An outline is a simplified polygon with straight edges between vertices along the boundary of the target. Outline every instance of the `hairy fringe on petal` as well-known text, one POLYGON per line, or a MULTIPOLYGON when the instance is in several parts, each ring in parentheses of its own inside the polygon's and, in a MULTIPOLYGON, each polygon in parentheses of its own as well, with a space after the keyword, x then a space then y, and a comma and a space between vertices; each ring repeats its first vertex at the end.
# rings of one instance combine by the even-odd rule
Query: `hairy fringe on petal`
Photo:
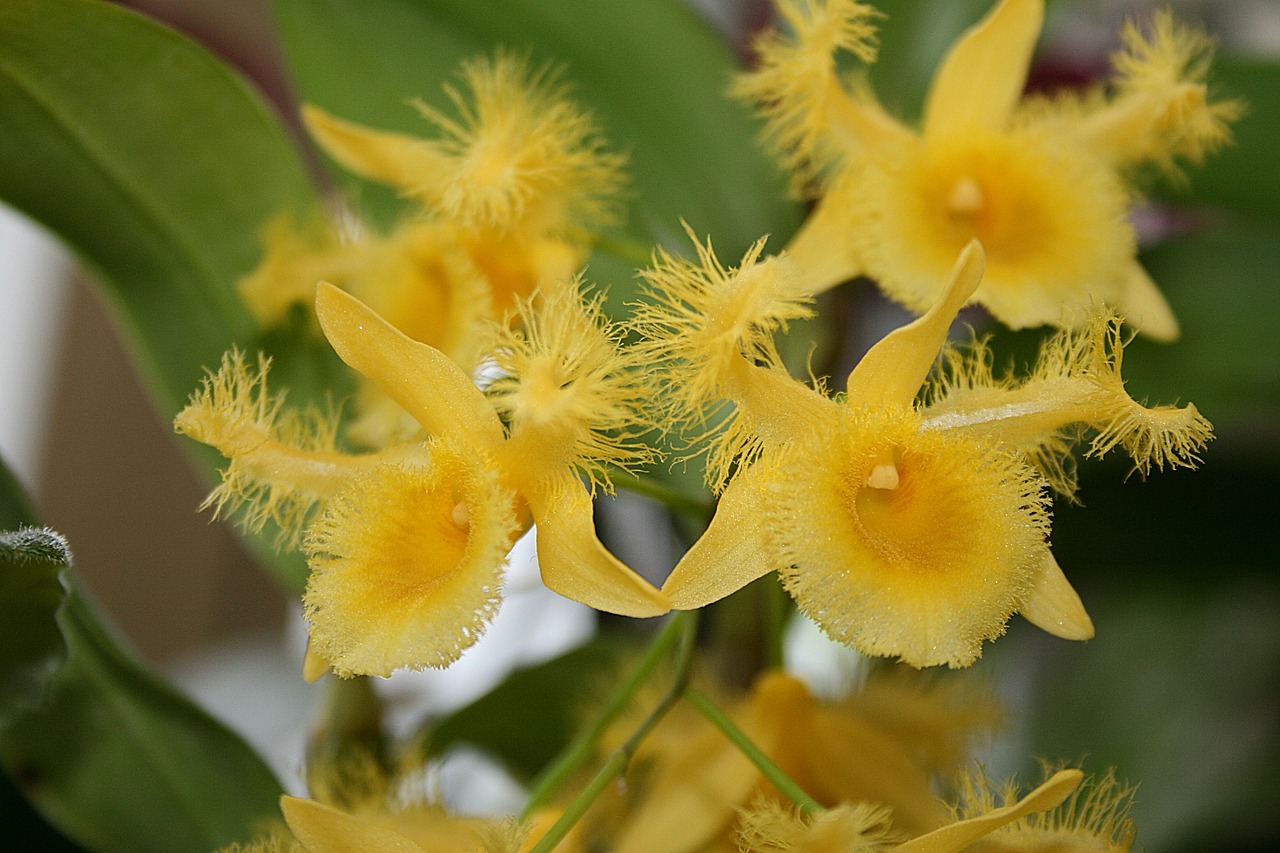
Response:
POLYGON ((1119 315, 1100 312, 1082 329, 1061 332, 1045 344, 1035 370, 1035 378, 1084 376, 1095 383, 1098 389, 1094 415, 1086 422, 1097 431, 1088 451, 1090 456, 1101 457, 1118 445, 1132 458, 1134 470, 1145 476, 1153 468, 1195 467, 1200 461, 1199 454, 1212 437, 1212 426, 1193 405, 1148 407, 1130 397, 1125 389, 1121 371, 1125 340, 1119 315))
POLYGON ((1175 162, 1177 158, 1184 158, 1196 164, 1201 163, 1206 155, 1226 144, 1231 136, 1228 124, 1244 115, 1244 103, 1236 99, 1212 101, 1204 85, 1214 53, 1214 42, 1207 34, 1178 23, 1167 8, 1156 13, 1147 33, 1133 21, 1128 21, 1122 33, 1122 49, 1112 57, 1118 97, 1137 95, 1166 100, 1165 112, 1150 130, 1146 157, 1173 177, 1181 174, 1175 162))
POLYGON ((559 70, 547 66, 531 70, 528 59, 500 51, 495 57, 470 60, 462 66, 466 93, 447 85, 445 91, 459 117, 455 118, 422 102, 417 107, 439 130, 442 138, 426 143, 452 167, 422 174, 420 185, 408 190, 426 199, 447 217, 475 229, 505 230, 536 219, 534 230, 544 233, 576 233, 614 224, 618 221, 617 202, 624 183, 622 172, 625 157, 607 151, 596 120, 567 99, 567 86, 561 82, 559 70))
POLYGON ((742 410, 734 405, 732 388, 727 385, 727 377, 740 358, 763 369, 785 371, 773 340, 776 333, 785 330, 791 321, 812 315, 809 298, 781 296, 789 290, 778 283, 797 273, 785 256, 761 259, 766 237, 750 247, 737 268, 726 268, 715 255, 710 239, 704 245, 685 225, 697 251, 697 261, 672 256, 659 247, 652 266, 642 274, 646 284, 643 301, 633 305, 632 327, 644 340, 636 352, 653 367, 664 394, 661 400, 661 419, 686 436, 690 452, 685 459, 708 453, 708 483, 721 487, 736 466, 755 457, 759 450, 759 438, 742 410))
POLYGON ((592 488, 613 493, 608 474, 610 467, 632 472, 655 459, 655 451, 641 440, 658 426, 649 407, 656 390, 647 371, 644 353, 622 346, 626 330, 609 322, 602 311, 603 292, 583 297, 580 279, 544 285, 531 299, 519 298, 514 318, 491 326, 493 360, 500 375, 488 386, 487 396, 510 425, 512 434, 536 432, 561 446, 559 451, 570 458, 567 463, 588 479, 592 488))
POLYGON ((871 853, 888 849, 890 844, 901 839, 891 828, 891 811, 889 807, 872 803, 840 804, 815 816, 807 816, 774 800, 760 798, 748 808, 740 811, 739 840, 746 853, 871 853))
POLYGON ((279 546, 284 547, 296 544, 320 497, 289 479, 278 479, 245 462, 246 455, 272 444, 300 453, 336 453, 337 412, 309 408, 302 411, 284 409, 284 394, 270 395, 266 387, 270 359, 260 353, 253 367, 241 351, 234 349, 224 355, 218 371, 208 373, 201 387, 175 419, 175 431, 214 447, 232 461, 222 472, 222 482, 201 504, 201 510, 212 508, 216 518, 239 511, 242 527, 257 533, 270 521, 280 527, 279 546))
POLYGON ((735 96, 755 102, 766 123, 764 139, 792 174, 792 191, 804 196, 822 172, 840 156, 838 147, 832 144, 828 115, 832 100, 848 96, 841 83, 836 56, 841 51, 850 52, 866 63, 876 60, 875 26, 870 22, 881 13, 857 0, 781 0, 777 10, 790 31, 768 30, 753 44, 759 58, 758 68, 738 78, 732 90, 735 96))
MULTIPOLYGON (((1031 853, 1076 849, 1104 849, 1112 853, 1126 853, 1133 849, 1136 839, 1136 829, 1130 817, 1136 787, 1120 784, 1112 768, 1102 777, 1088 776, 1061 805, 1046 812, 1032 814, 997 830, 985 840, 983 850, 1031 853)), ((972 818, 1019 800, 1020 788, 1013 779, 994 785, 979 766, 960 777, 957 783, 958 801, 953 810, 958 820, 972 818)), ((1043 771, 1046 780, 1061 768, 1055 764, 1045 764, 1043 771)))

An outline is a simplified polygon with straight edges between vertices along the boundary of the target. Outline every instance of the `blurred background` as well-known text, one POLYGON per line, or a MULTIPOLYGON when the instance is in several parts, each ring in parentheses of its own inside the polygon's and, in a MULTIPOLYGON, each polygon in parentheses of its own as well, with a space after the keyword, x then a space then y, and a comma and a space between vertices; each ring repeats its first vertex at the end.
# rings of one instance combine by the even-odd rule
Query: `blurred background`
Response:
MULTIPOLYGON (((996 774, 1028 753, 1106 768, 1141 784, 1136 813, 1142 842, 1149 850, 1247 850, 1280 840, 1280 561, 1273 555, 1280 504, 1280 204, 1275 193, 1280 163, 1280 4, 1272 0, 1174 2, 1179 17, 1202 21, 1220 39, 1219 89, 1248 99, 1251 113, 1237 128, 1238 146, 1217 156, 1184 187, 1157 187, 1142 213, 1150 242, 1143 259, 1186 323, 1187 338, 1169 349, 1137 342, 1126 355, 1126 375, 1155 401, 1194 400, 1219 429, 1201 470, 1158 473, 1143 484, 1120 463, 1083 466, 1083 505, 1055 509, 1054 549, 1100 628, 1096 641, 1068 647, 1020 623, 979 662, 1018 710, 1016 727, 988 756, 996 774)), ((296 603, 259 569, 229 528, 195 511, 205 493, 167 421, 148 398, 107 305, 54 239, 6 207, 0 218, 0 452, 36 500, 42 519, 69 537, 81 577, 138 651, 287 767, 296 758, 297 724, 313 697, 297 678, 302 632, 296 603)), ((289 117, 297 114, 267 3, 248 0, 142 0, 127 4, 196 38, 246 72, 289 117)), ((1152 4, 1058 0, 1052 8, 1033 83, 1049 87, 1090 78, 1113 48, 1120 21, 1152 4)), ((939 2, 937 16, 921 18, 918 53, 934 57, 984 3, 939 2)), ((737 46, 769 16, 765 3, 699 1, 698 6, 737 46)), ((577 612, 535 652, 545 657, 589 633, 591 617, 577 612)), ((931 60, 918 64, 920 82, 903 76, 900 107, 927 81, 931 60)), ((895 2, 878 3, 893 18, 895 2)))

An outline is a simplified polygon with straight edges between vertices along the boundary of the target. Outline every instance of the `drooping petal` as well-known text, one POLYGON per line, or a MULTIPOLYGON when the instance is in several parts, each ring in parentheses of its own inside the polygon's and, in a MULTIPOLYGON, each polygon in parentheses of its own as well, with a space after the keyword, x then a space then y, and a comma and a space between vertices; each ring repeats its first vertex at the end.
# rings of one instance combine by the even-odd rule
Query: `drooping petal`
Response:
POLYGON ((1161 343, 1172 343, 1180 337, 1180 326, 1168 302, 1137 259, 1131 261, 1122 284, 1117 308, 1124 317, 1126 322, 1141 334, 1161 343))
POLYGON ((566 476, 558 482, 547 482, 520 490, 528 501, 536 527, 537 551, 540 571, 544 584, 555 592, 601 611, 642 618, 662 615, 671 609, 668 598, 606 550, 595 533, 591 497, 584 486, 575 479, 566 476))
POLYGON ((951 325, 960 309, 978 287, 982 278, 984 259, 983 246, 972 240, 961 253, 952 271, 950 280, 939 299, 924 315, 887 335, 869 350, 850 374, 847 383, 848 397, 852 405, 867 408, 910 405, 918 393, 947 337, 951 325))
POLYGON ((1065 576, 1052 554, 1046 546, 1044 560, 1029 592, 1020 609, 1021 614, 1030 622, 1048 633, 1070 640, 1088 640, 1094 636, 1094 626, 1078 595, 1065 576))
POLYGON ((985 18, 965 33, 952 47, 933 79, 924 113, 924 134, 926 138, 942 135, 1000 131, 1005 128, 1023 92, 1032 55, 1043 21, 1043 0, 1002 0, 985 18))
POLYGON ((766 456, 757 460, 735 478, 721 495, 715 516, 709 527, 681 559, 663 584, 662 591, 669 599, 673 608, 684 610, 697 609, 727 596, 778 567, 776 557, 765 539, 762 524, 765 509, 770 502, 769 483, 779 475, 775 467, 766 456))
POLYGON ((1083 779, 1083 774, 1077 770, 1061 770, 1017 803, 990 811, 980 816, 952 823, 896 847, 894 853, 958 853, 980 839, 1003 826, 1028 815, 1049 810, 1060 804, 1073 792, 1083 779))
POLYGON ((301 113, 307 129, 327 154, 353 173, 404 191, 414 188, 421 182, 424 175, 447 164, 447 158, 424 139, 394 132, 377 130, 339 119, 312 105, 303 105, 301 113))
POLYGON ((503 439, 502 425, 492 407, 466 374, 449 358, 434 348, 408 338, 354 297, 326 283, 321 283, 316 292, 316 312, 326 336, 338 355, 350 366, 370 379, 409 413, 431 434, 449 434, 461 436, 483 449, 495 449, 503 439))

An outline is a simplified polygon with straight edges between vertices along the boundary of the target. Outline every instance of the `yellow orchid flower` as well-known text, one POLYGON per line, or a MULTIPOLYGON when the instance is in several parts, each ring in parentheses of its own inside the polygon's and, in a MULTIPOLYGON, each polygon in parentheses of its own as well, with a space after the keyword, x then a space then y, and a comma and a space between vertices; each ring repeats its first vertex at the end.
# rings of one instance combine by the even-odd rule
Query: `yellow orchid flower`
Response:
POLYGON ((632 364, 617 350, 617 334, 604 329, 597 301, 583 304, 576 283, 562 286, 536 305, 523 301, 527 327, 523 333, 499 326, 497 360, 510 373, 496 383, 491 400, 441 351, 406 337, 352 295, 323 283, 316 293, 316 311, 322 329, 339 356, 413 417, 427 438, 356 456, 333 449, 332 426, 326 421, 311 433, 264 391, 265 367, 251 374, 240 356, 230 356, 177 418, 176 429, 215 447, 232 461, 211 501, 217 506, 244 504, 252 524, 271 518, 306 530, 303 542, 312 571, 303 603, 312 630, 308 671, 314 676, 328 663, 340 674, 387 675, 397 667, 446 667, 478 639, 500 603, 505 555, 522 529, 536 523, 539 565, 547 587, 598 609, 630 616, 656 616, 669 610, 663 595, 606 551, 594 534, 591 494, 578 477, 608 488, 603 469, 643 458, 647 451, 634 440, 639 402, 645 395, 632 364))
POLYGON ((711 402, 734 407, 720 435, 708 434, 711 480, 722 492, 715 519, 672 571, 662 589, 677 609, 694 609, 724 597, 770 571, 777 571, 801 609, 832 638, 872 655, 895 656, 914 666, 968 666, 1016 611, 1050 633, 1077 640, 1093 636, 1092 623, 1049 550, 1048 478, 1068 488, 1063 459, 1080 427, 1097 430, 1090 450, 1095 456, 1121 445, 1141 469, 1192 464, 1212 429, 1192 406, 1147 408, 1129 398, 1119 375, 1120 345, 1115 320, 1101 315, 1081 332, 1062 332, 1046 346, 1035 371, 1025 380, 994 380, 980 350, 968 356, 944 348, 950 323, 983 280, 983 248, 973 241, 963 250, 937 302, 921 317, 877 342, 850 374, 842 401, 790 378, 765 343, 772 328, 798 308, 777 294, 794 292, 794 278, 803 275, 785 256, 760 260, 757 245, 737 270, 723 270, 707 245, 697 263, 661 255, 647 275, 652 301, 637 308, 636 321, 654 353, 672 364, 673 405, 698 420, 711 402), (927 404, 916 401, 941 350, 949 369, 932 387, 927 404))
MULTIPOLYGON (((1079 771, 1063 769, 1024 797, 1001 807, 992 806, 971 817, 960 819, 903 842, 894 840, 901 836, 888 827, 893 811, 867 803, 843 804, 812 817, 804 816, 770 803, 762 803, 744 814, 741 834, 743 853, 905 853, 959 853, 966 850, 1007 849, 985 847, 984 840, 1019 820, 1031 819, 1058 806, 1075 792, 1083 779, 1079 771)), ((1015 845, 1008 850, 1070 850, 1070 847, 1024 847, 1015 845)))
POLYGON ((457 119, 421 103, 418 108, 439 133, 432 139, 367 128, 334 117, 314 106, 303 107, 303 121, 324 150, 351 171, 395 188, 420 203, 429 216, 455 226, 457 243, 489 280, 497 316, 514 307, 516 297, 528 296, 540 282, 562 278, 585 261, 588 240, 596 230, 617 223, 623 158, 606 150, 596 121, 569 100, 556 72, 548 68, 532 71, 526 61, 501 52, 493 58, 472 60, 461 68, 468 94, 444 87, 458 114, 457 119))
POLYGON ((1009 327, 1077 323, 1083 307, 1101 302, 1117 308, 1132 326, 1154 339, 1173 340, 1180 332, 1172 310, 1136 259, 1135 232, 1126 215, 1135 191, 1127 177, 1145 162, 1172 169, 1179 158, 1195 162, 1228 139, 1227 123, 1242 113, 1238 102, 1211 100, 1204 82, 1211 53, 1211 41, 1159 13, 1147 33, 1132 24, 1124 31, 1111 94, 1022 99, 1022 92, 1043 16, 1043 0, 1003 0, 953 45, 932 81, 919 131, 892 118, 864 85, 847 86, 838 73, 836 55, 845 50, 868 62, 874 58, 874 9, 856 0, 777 0, 789 33, 769 32, 757 43, 761 66, 741 79, 736 91, 757 103, 768 121, 767 136, 794 174, 797 188, 821 196, 816 209, 788 248, 802 272, 792 286, 810 296, 860 274, 876 279, 889 296, 916 311, 925 311, 936 299, 947 268, 969 239, 979 239, 987 253, 987 277, 973 298, 1009 327))

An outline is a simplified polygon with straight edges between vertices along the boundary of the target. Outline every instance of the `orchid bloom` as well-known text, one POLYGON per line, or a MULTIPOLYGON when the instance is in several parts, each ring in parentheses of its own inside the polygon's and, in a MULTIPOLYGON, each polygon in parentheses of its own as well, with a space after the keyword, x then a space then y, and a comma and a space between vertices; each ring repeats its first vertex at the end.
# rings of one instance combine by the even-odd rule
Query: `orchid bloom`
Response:
POLYGON ((1178 337, 1179 326, 1167 302, 1136 259, 1136 237, 1127 213, 1135 195, 1129 176, 1145 163, 1175 171, 1178 159, 1196 162, 1229 139, 1227 122, 1241 115, 1239 102, 1211 100, 1204 81, 1213 47, 1207 37, 1176 24, 1167 13, 1157 14, 1148 32, 1130 24, 1123 33, 1123 49, 1113 58, 1112 93, 1023 98, 1028 69, 1043 19, 1043 0, 1003 0, 953 45, 934 76, 918 131, 890 116, 864 83, 849 88, 838 72, 836 54, 848 51, 864 61, 874 60, 874 8, 855 0, 777 0, 788 33, 767 32, 757 44, 761 65, 740 80, 737 92, 756 103, 767 121, 767 137, 792 172, 797 190, 818 196, 817 208, 787 248, 802 271, 792 286, 810 296, 858 275, 873 277, 890 297, 920 313, 936 301, 947 267, 970 239, 980 240, 987 254, 987 275, 973 298, 1010 327, 1078 324, 1083 308, 1100 302, 1116 308, 1141 333, 1163 342, 1178 337))
POLYGON ((292 418, 282 418, 280 401, 264 393, 265 370, 249 375, 242 358, 230 357, 178 417, 177 429, 217 448, 233 461, 212 500, 217 506, 245 504, 254 523, 270 518, 307 529, 302 539, 312 571, 303 604, 311 624, 309 673, 316 676, 327 664, 340 674, 387 675, 397 667, 446 667, 479 638, 500 603, 506 553, 522 530, 536 523, 539 567, 548 588, 598 609, 641 618, 667 612, 666 597, 607 552, 594 533, 591 493, 580 477, 607 489, 606 466, 624 467, 648 455, 634 434, 648 428, 635 414, 646 394, 633 365, 618 349, 617 334, 604 327, 597 301, 584 303, 574 281, 534 303, 521 301, 525 331, 499 326, 495 354, 505 374, 487 396, 441 351, 405 336, 350 294, 323 283, 316 293, 316 312, 323 331, 338 354, 416 420, 426 438, 366 454, 345 454, 334 449, 331 425, 308 437, 292 418))
POLYGON ((1094 631, 1082 604, 1050 553, 1047 484, 1069 488, 1064 458, 1083 427, 1096 430, 1090 451, 1097 456, 1121 445, 1141 468, 1194 464, 1212 429, 1192 406, 1147 408, 1129 398, 1119 375, 1120 335, 1114 320, 1103 315, 1079 332, 1063 331, 1045 346, 1036 370, 1026 380, 996 379, 980 349, 969 355, 943 347, 955 315, 983 281, 983 249, 973 241, 961 253, 937 301, 921 318, 890 333, 873 347, 848 376, 844 400, 790 378, 771 349, 772 330, 799 313, 794 278, 804 274, 784 256, 759 259, 760 246, 753 247, 739 269, 725 270, 705 245, 697 262, 661 256, 647 274, 653 299, 637 309, 637 324, 671 372, 672 406, 698 424, 711 406, 730 406, 729 416, 699 440, 708 449, 710 479, 721 495, 714 521, 671 572, 662 589, 676 609, 702 608, 773 570, 804 612, 832 638, 872 655, 897 657, 914 666, 968 666, 1016 611, 1046 631, 1069 639, 1088 639, 1094 631), (941 351, 946 372, 932 384, 927 404, 917 399, 941 351))

